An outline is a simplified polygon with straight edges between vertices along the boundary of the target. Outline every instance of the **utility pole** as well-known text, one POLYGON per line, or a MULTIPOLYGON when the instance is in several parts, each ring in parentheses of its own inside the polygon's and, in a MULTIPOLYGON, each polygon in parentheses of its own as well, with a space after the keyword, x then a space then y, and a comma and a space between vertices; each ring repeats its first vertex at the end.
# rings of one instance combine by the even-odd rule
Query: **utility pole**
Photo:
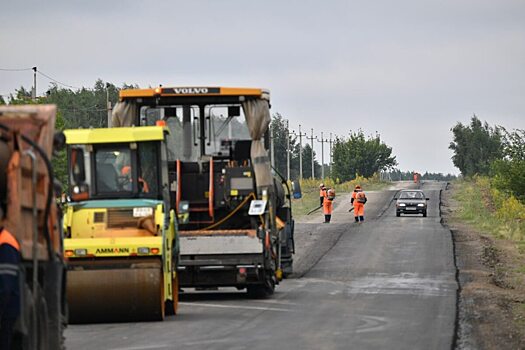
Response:
POLYGON ((109 99, 109 90, 110 84, 108 83, 106 83, 106 98, 107 116, 107 124, 108 128, 111 127, 112 123, 112 108, 111 103, 109 99))
POLYGON ((290 137, 289 126, 289 122, 287 119, 286 126, 286 133, 287 151, 287 180, 290 181, 290 137))
POLYGON ((272 124, 270 124, 270 147, 271 165, 274 170, 275 169, 275 165, 274 148, 274 131, 275 127, 272 122, 272 124))
POLYGON ((328 142, 328 140, 324 139, 323 136, 323 132, 321 132, 321 139, 317 141, 321 143, 321 171, 322 175, 321 176, 324 181, 325 176, 324 169, 324 143, 328 142))
POLYGON ((317 137, 314 137, 313 132, 313 127, 311 130, 311 137, 306 137, 306 139, 308 139, 312 142, 310 143, 311 145, 311 178, 314 179, 315 179, 315 175, 314 160, 314 156, 313 141, 317 139, 317 137))
POLYGON ((32 93, 32 100, 35 101, 36 99, 36 92, 37 88, 36 83, 37 85, 36 79, 37 71, 37 67, 35 66, 36 67, 32 67, 32 69, 34 73, 34 81, 32 93))
POLYGON ((299 131, 298 133, 292 132, 296 137, 299 137, 299 177, 301 181, 303 179, 303 175, 302 156, 302 137, 304 137, 308 134, 304 133, 304 135, 301 131, 301 126, 299 123, 299 131))
POLYGON ((330 133, 329 144, 329 158, 330 166, 329 164, 330 172, 330 177, 332 177, 332 164, 333 160, 332 147, 333 142, 332 139, 332 133, 330 133))

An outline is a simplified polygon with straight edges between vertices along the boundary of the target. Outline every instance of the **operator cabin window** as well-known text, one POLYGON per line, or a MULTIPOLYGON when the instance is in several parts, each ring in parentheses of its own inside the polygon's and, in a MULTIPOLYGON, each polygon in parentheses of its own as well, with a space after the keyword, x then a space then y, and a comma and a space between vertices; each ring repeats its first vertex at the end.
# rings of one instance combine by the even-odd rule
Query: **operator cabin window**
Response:
POLYGON ((139 192, 146 193, 150 195, 156 195, 158 192, 158 170, 159 172, 157 145, 156 143, 141 143, 138 145, 139 159, 139 192))
POLYGON ((214 156, 229 156, 230 147, 232 140, 252 140, 241 108, 239 106, 239 115, 234 116, 229 114, 228 106, 215 106, 213 105, 206 108, 206 114, 209 118, 205 126, 207 138, 206 147, 206 154, 214 156))
POLYGON ((186 124, 186 132, 184 132, 183 113, 184 106, 180 105, 152 107, 145 106, 141 107, 140 112, 141 125, 151 126, 155 126, 158 120, 164 120, 170 133, 166 136, 168 155, 168 161, 182 160, 183 161, 197 161, 199 158, 199 142, 198 137, 200 130, 198 118, 199 114, 199 106, 189 106, 189 118, 186 124))
POLYGON ((132 188, 131 171, 131 156, 129 148, 121 147, 112 147, 108 148, 101 148, 96 150, 95 160, 96 180, 96 189, 99 194, 104 193, 131 192, 132 188))

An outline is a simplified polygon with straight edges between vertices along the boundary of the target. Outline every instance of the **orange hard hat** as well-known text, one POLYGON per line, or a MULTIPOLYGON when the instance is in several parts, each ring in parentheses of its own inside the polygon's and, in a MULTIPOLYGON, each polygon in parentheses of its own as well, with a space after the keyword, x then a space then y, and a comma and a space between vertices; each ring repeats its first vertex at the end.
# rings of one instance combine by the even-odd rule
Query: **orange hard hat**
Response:
POLYGON ((361 189, 361 186, 360 185, 356 185, 355 188, 356 189, 361 189))

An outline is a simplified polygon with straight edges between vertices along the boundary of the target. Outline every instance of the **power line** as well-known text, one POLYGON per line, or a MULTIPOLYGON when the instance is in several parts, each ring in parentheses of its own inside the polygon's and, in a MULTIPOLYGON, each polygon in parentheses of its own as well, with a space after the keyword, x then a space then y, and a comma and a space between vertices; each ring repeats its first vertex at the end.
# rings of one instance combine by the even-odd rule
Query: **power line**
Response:
POLYGON ((32 70, 32 68, 0 68, 0 71, 27 71, 32 70))
POLYGON ((82 89, 78 87, 77 87, 67 84, 66 84, 55 79, 51 77, 43 72, 39 70, 38 69, 37 73, 43 76, 60 85, 68 87, 74 89, 82 89))

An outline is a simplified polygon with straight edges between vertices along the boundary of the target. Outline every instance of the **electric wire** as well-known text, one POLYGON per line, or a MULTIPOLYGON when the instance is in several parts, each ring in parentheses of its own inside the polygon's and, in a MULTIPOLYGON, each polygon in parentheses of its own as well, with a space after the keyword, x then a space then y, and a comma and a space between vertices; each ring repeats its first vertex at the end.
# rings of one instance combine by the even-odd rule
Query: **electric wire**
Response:
POLYGON ((37 70, 37 73, 60 85, 74 89, 78 89, 80 90, 81 88, 64 83, 57 80, 48 75, 43 72, 39 70, 37 70))
POLYGON ((11 72, 20 71, 28 71, 34 69, 32 68, 0 68, 0 71, 13 71, 11 72))

